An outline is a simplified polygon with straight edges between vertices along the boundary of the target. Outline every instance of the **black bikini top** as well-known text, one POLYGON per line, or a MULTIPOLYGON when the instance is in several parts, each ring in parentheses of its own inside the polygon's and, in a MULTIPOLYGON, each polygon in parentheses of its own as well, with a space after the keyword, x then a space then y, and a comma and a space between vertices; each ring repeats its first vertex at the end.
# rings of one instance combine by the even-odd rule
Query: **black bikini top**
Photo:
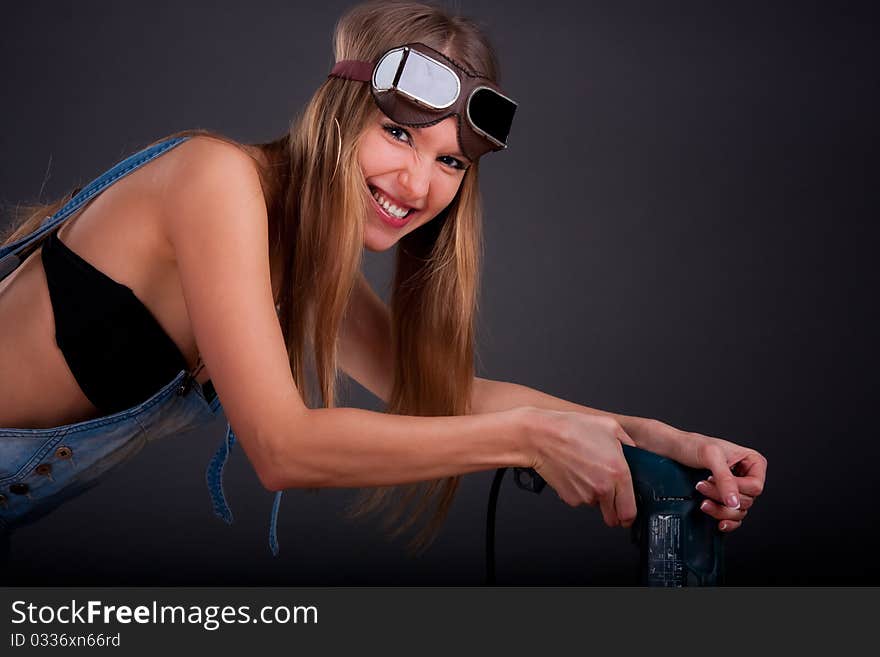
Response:
POLYGON ((185 358, 151 313, 127 286, 121 285, 94 267, 70 249, 59 238, 55 229, 43 242, 41 254, 55 319, 56 341, 84 394, 105 415, 128 409, 149 398, 176 377, 180 371, 188 368, 185 358))

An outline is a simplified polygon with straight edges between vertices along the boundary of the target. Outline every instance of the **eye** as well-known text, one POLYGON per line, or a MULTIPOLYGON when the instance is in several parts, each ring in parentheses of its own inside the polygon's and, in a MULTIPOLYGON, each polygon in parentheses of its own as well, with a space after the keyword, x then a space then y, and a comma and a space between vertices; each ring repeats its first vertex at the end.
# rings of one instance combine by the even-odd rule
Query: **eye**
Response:
POLYGON ((451 156, 441 156, 440 161, 447 161, 443 162, 452 168, 459 170, 466 170, 467 166, 461 161, 451 156))
POLYGON ((411 143, 411 138, 408 132, 403 128, 399 126, 392 124, 385 124, 381 127, 388 133, 396 140, 406 143, 411 143), (404 139, 397 135, 405 135, 407 139, 404 139))
MULTIPOLYGON (((401 127, 392 123, 382 124, 382 129, 392 136, 392 138, 403 143, 412 143, 412 139, 408 131, 401 127)), ((451 156, 440 156, 439 160, 452 169, 465 171, 468 167, 460 160, 451 156)))

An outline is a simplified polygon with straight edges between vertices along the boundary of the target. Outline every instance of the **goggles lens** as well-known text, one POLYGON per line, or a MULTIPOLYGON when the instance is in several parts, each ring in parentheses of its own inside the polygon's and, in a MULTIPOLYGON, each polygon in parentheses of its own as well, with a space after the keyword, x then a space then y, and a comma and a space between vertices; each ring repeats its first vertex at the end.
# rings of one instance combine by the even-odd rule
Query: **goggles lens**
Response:
POLYGON ((479 87, 472 92, 467 107, 468 118, 474 129, 483 134, 499 145, 506 146, 507 140, 516 108, 516 103, 494 90, 487 87, 479 87))
POLYGON ((331 71, 331 76, 371 83, 373 96, 379 108, 395 121, 408 125, 432 125, 445 116, 455 115, 459 117, 458 142, 468 157, 475 158, 490 150, 500 150, 506 147, 517 103, 500 92, 496 84, 478 73, 469 71, 421 42, 393 48, 382 55, 377 63, 357 60, 343 60, 336 63, 331 71), (398 96, 411 102, 398 102, 398 96))
POLYGON ((375 68, 373 75, 373 86, 380 91, 386 91, 393 88, 398 71, 403 60, 404 52, 403 48, 392 50, 385 54, 375 68))
POLYGON ((452 105, 458 98, 460 91, 460 83, 457 75, 452 69, 437 61, 409 48, 400 48, 389 51, 380 61, 376 67, 373 79, 374 86, 379 92, 394 89, 418 103, 433 109, 444 109, 452 105))

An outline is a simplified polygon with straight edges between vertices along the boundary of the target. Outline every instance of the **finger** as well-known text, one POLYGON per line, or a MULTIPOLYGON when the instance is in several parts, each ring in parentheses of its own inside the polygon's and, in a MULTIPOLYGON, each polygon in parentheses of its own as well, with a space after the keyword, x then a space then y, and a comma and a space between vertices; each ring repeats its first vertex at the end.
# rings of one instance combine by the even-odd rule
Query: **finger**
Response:
MULTIPOLYGON (((720 493, 715 485, 706 481, 701 480, 695 487, 701 494, 717 502, 722 503, 720 493)), ((750 509, 754 504, 754 500, 755 498, 750 495, 741 492, 739 496, 741 504, 741 509, 750 509)))
POLYGON ((616 433, 618 439, 621 443, 626 444, 630 446, 636 447, 636 444, 623 428, 618 425, 616 433))
MULTIPOLYGON (((742 477, 737 476, 736 479, 737 484, 740 488, 740 497, 744 493, 754 497, 760 495, 763 489, 763 483, 751 477, 746 476, 742 477)), ((714 477, 711 475, 706 479, 710 484, 715 485, 714 477)))
POLYGON ((746 492, 755 496, 760 495, 763 491, 766 475, 766 460, 759 453, 749 453, 744 458, 734 465, 734 471, 738 478, 739 487, 741 492, 746 492))
POLYGON ((615 492, 615 502, 616 512, 622 526, 626 527, 630 527, 634 521, 637 513, 637 509, 633 485, 629 469, 627 468, 626 476, 622 478, 617 482, 615 492))
POLYGON ((714 483, 718 487, 721 499, 728 507, 736 509, 740 507, 739 490, 735 477, 728 466, 721 448, 711 448, 706 450, 706 457, 709 467, 712 471, 714 478, 714 483))
POLYGON ((732 531, 733 531, 741 526, 741 521, 729 520, 725 520, 718 523, 719 530, 726 533, 732 531))
POLYGON ((614 527, 618 525, 619 521, 615 511, 614 501, 615 491, 614 491, 609 495, 605 495, 600 498, 599 502, 605 523, 610 527, 614 527))
POLYGON ((745 510, 735 510, 715 503, 710 500, 704 500, 699 508, 708 515, 719 520, 731 520, 742 521, 749 511, 745 510))

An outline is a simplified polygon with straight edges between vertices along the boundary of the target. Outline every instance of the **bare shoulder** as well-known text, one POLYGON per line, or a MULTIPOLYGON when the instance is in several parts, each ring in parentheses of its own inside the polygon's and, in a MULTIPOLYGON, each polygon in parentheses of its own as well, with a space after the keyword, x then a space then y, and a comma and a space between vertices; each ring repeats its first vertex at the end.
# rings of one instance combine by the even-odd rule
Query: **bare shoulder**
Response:
POLYGON ((201 135, 190 138, 172 150, 159 180, 161 225, 166 240, 172 247, 185 234, 203 234, 216 231, 230 231, 240 237, 245 230, 254 238, 264 241, 268 240, 267 212, 256 161, 249 154, 237 146, 216 138, 201 135))
POLYGON ((252 202, 256 199, 263 200, 257 165, 252 156, 236 145, 208 136, 200 135, 191 138, 174 149, 162 174, 163 205, 167 205, 206 202, 219 195, 226 201, 237 196, 244 196, 243 202, 252 202))

